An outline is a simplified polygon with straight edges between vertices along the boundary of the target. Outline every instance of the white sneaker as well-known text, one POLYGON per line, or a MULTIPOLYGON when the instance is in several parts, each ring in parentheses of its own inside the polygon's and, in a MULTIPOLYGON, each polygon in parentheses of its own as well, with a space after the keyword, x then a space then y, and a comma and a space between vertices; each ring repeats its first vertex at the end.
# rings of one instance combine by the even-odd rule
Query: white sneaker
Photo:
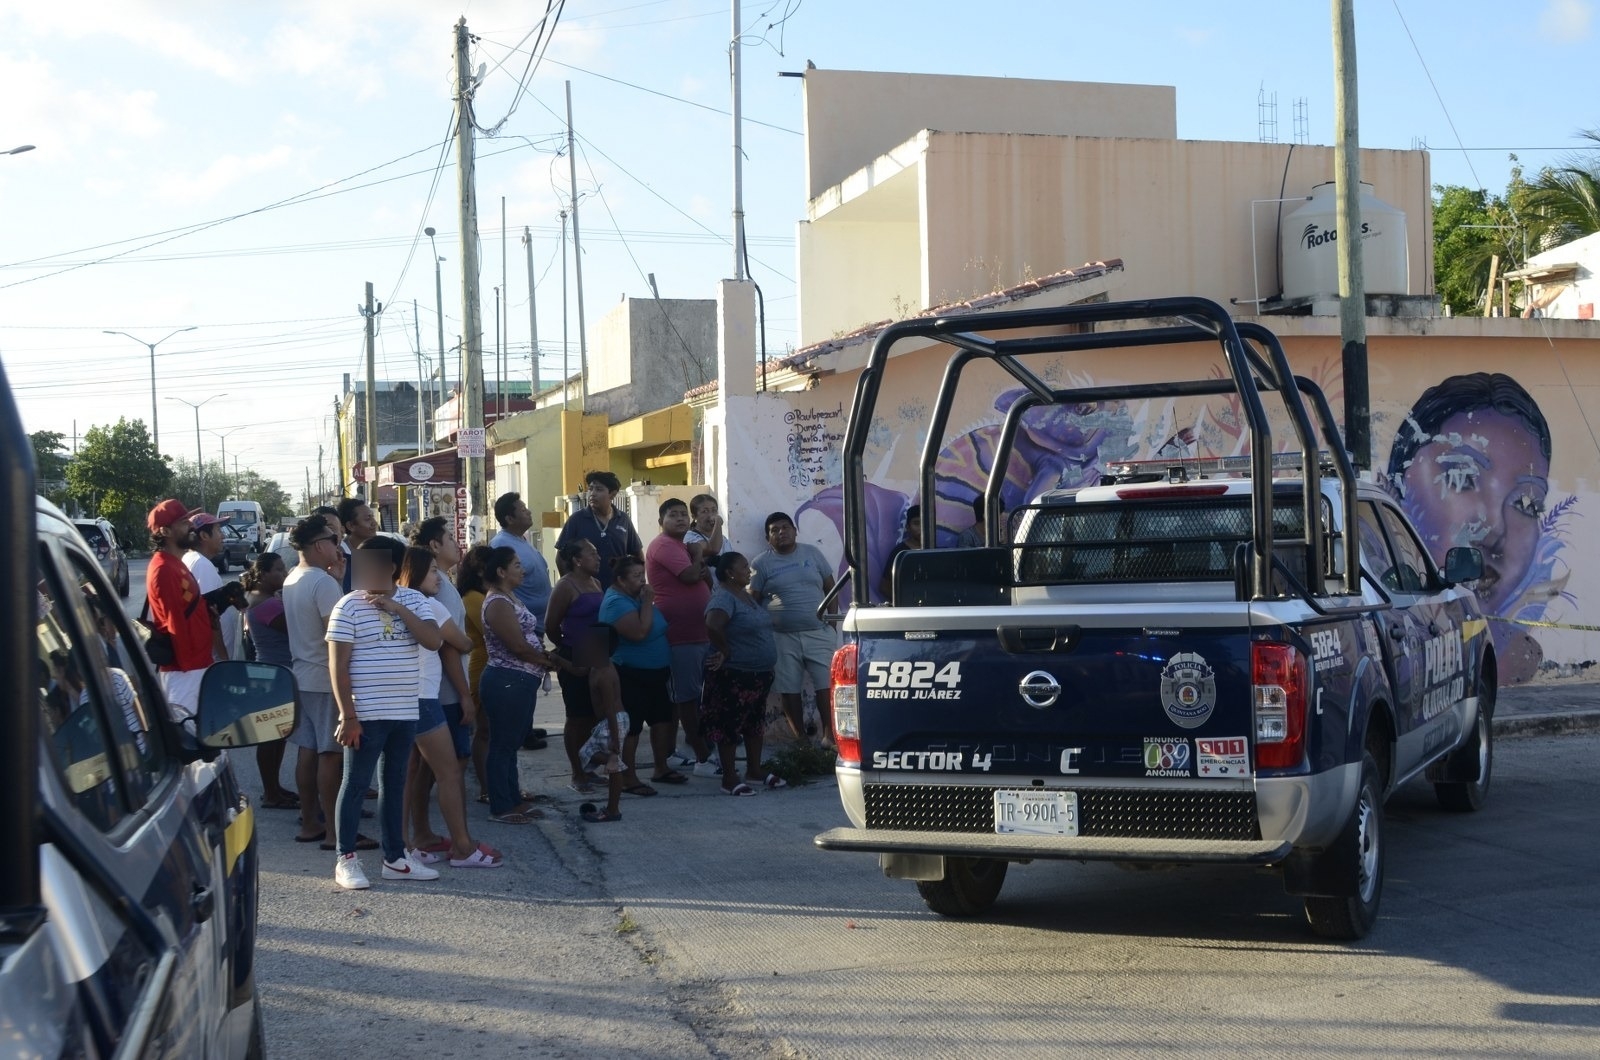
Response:
POLYGON ((718 777, 722 775, 722 767, 718 761, 712 759, 707 761, 696 763, 693 767, 693 775, 697 777, 718 777))
POLYGON ((412 880, 425 881, 438 879, 440 874, 437 870, 412 860, 409 856, 405 856, 393 862, 384 861, 382 871, 382 878, 386 880, 412 880))
POLYGON ((696 765, 697 760, 693 752, 688 750, 675 750, 667 759, 668 765, 677 768, 690 768, 696 765))
POLYGON ((337 885, 347 890, 369 889, 370 884, 358 855, 354 852, 337 857, 334 877, 337 885))

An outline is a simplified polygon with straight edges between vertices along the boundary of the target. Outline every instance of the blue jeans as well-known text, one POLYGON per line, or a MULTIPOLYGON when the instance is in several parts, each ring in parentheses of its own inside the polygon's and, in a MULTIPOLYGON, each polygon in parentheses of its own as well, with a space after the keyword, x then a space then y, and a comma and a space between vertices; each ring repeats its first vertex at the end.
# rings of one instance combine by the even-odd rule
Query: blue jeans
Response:
POLYGON ((535 698, 541 686, 541 679, 528 673, 490 665, 483 673, 480 684, 480 699, 489 727, 489 743, 485 769, 491 815, 498 816, 512 812, 522 803, 517 765, 517 754, 531 727, 535 698))
POLYGON ((378 812, 382 853, 386 861, 397 861, 405 855, 402 816, 407 765, 416 730, 415 720, 363 720, 359 747, 344 747, 344 772, 337 800, 337 839, 340 855, 355 852, 364 798, 381 761, 378 783, 378 812))

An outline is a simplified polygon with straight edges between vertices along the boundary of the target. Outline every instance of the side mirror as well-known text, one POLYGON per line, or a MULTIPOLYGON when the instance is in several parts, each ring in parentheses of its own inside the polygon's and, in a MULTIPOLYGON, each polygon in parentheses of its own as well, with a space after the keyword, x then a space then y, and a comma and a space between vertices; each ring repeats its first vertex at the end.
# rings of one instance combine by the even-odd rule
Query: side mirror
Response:
POLYGON ((1483 561, 1481 551, 1474 547, 1459 546, 1448 549, 1443 575, 1446 581, 1452 584, 1475 581, 1483 576, 1483 561))
POLYGON ((297 687, 291 670, 277 665, 236 661, 214 663, 205 673, 201 686, 196 728, 201 745, 221 749, 245 747, 274 741, 288 736, 296 725, 298 713, 297 687))

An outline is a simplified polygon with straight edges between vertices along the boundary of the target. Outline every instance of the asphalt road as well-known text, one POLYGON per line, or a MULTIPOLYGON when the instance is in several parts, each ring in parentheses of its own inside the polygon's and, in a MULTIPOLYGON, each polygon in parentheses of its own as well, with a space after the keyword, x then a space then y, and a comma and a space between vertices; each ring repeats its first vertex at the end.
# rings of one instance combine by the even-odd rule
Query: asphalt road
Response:
POLYGON ((1593 1057, 1600 1024, 1600 911, 1593 899, 1600 858, 1593 843, 1593 776, 1600 735, 1578 734, 1501 741, 1492 805, 1473 817, 1443 814, 1424 784, 1403 790, 1389 803, 1390 855, 1382 921, 1365 943, 1339 946, 1312 938, 1274 876, 1220 868, 1131 873, 1108 865, 1039 864, 1014 868, 993 914, 981 922, 944 921, 925 911, 911 884, 881 878, 871 857, 819 853, 810 836, 843 820, 831 782, 739 800, 717 796, 709 778, 626 804, 622 823, 585 827, 550 750, 522 754, 524 784, 552 793, 545 822, 518 829, 475 818, 475 830, 508 853, 508 867, 491 872, 446 871, 437 884, 383 884, 355 894, 333 888, 331 856, 292 843, 294 814, 263 812, 260 980, 273 1056, 320 1057, 331 1043, 365 1039, 391 1056, 428 1056, 442 1049, 483 1055, 687 1057, 836 1056, 1048 1056, 1088 1050, 1097 1056, 1280 1056, 1288 1054, 1593 1057))

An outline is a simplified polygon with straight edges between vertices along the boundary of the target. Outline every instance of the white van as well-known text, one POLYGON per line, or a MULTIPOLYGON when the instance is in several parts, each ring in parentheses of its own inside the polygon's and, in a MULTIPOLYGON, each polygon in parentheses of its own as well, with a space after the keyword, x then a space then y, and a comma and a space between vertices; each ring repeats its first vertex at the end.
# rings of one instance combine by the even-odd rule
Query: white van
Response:
POLYGON ((264 514, 262 506, 256 501, 231 499, 220 502, 215 513, 218 518, 227 524, 233 533, 245 539, 250 553, 258 553, 263 546, 264 514))

